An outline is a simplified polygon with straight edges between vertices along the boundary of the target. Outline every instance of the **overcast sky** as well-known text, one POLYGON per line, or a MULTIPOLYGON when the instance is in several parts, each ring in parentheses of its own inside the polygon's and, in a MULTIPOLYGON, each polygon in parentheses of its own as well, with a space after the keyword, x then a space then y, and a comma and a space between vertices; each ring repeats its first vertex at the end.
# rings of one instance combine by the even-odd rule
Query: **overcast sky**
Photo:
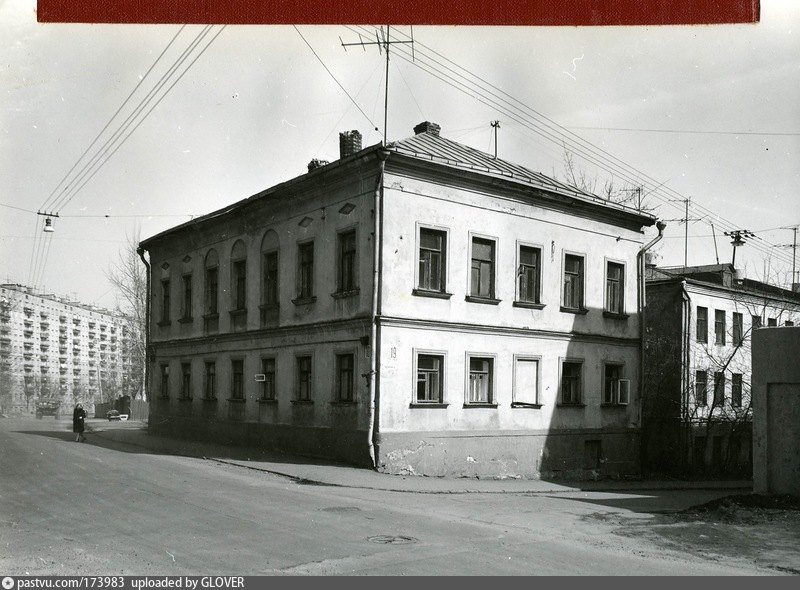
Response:
MULTIPOLYGON (((227 26, 127 140, 77 194, 58 185, 141 80, 139 88, 87 157, 99 149, 204 28, 173 26, 37 24, 34 0, 0 0, 0 279, 26 283, 32 274, 31 256, 41 217, 8 206, 34 211, 63 195, 49 253, 41 282, 46 290, 111 307, 115 302, 104 274, 126 237, 140 230, 143 238, 303 173, 310 158, 337 159, 339 130, 360 129, 366 146, 381 141, 383 120, 383 58, 375 48, 342 50, 339 40, 357 41, 357 34, 344 26, 298 28, 363 112, 340 89, 293 27, 227 26), (149 76, 144 76, 173 38, 171 45, 149 76)), ((772 280, 789 281, 792 249, 777 249, 765 264, 765 243, 790 244, 793 232, 779 227, 800 224, 800 7, 797 2, 762 0, 762 22, 756 25, 671 27, 541 28, 414 27, 421 66, 433 50, 568 129, 650 178, 628 173, 643 184, 666 183, 644 200, 663 220, 680 219, 683 205, 664 201, 689 197, 698 205, 690 211, 689 264, 715 263, 710 221, 719 228, 744 227, 760 236, 737 251, 737 266, 759 279, 768 263, 772 280)), ((442 135, 488 152, 493 151, 491 120, 500 120, 499 156, 539 171, 563 176, 563 147, 521 123, 520 116, 486 105, 401 59, 391 60, 388 140, 410 137, 414 125, 425 119, 441 124, 442 135)), ((683 224, 671 220, 659 251, 664 265, 683 264, 683 224)), ((576 157, 582 168, 602 186, 609 174, 576 157)), ((720 261, 731 261, 730 239, 717 235, 720 261)), ((214 27, 179 71, 221 30, 214 27)), ((631 186, 617 173, 615 188, 631 186)))

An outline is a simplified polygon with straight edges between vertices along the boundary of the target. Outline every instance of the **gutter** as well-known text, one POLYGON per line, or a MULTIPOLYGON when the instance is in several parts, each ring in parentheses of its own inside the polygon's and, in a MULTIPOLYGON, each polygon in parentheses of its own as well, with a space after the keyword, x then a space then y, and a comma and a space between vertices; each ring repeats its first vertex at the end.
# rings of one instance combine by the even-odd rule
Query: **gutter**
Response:
POLYGON ((379 316, 382 238, 381 234, 383 217, 382 204, 385 163, 389 156, 390 152, 384 148, 377 152, 379 164, 379 171, 375 189, 374 200, 373 262, 373 280, 370 343, 369 399, 368 414, 368 449, 373 468, 377 469, 378 462, 379 432, 379 422, 376 408, 379 398, 379 390, 377 380, 378 363, 377 358, 379 352, 378 347, 379 330, 378 321, 379 316))
MULTIPOLYGON (((645 253, 653 246, 663 238, 663 232, 666 227, 666 223, 659 221, 655 224, 658 230, 658 235, 649 242, 641 247, 637 255, 637 271, 638 276, 637 295, 637 299, 639 315, 640 356, 638 385, 640 402, 639 407, 639 425, 641 429, 642 423, 644 397, 643 392, 644 388, 645 340, 646 327, 645 298, 645 253)), ((645 449, 640 447, 640 456, 644 456, 645 449)))
POLYGON ((144 256, 145 250, 141 245, 137 249, 137 253, 144 264, 146 268, 146 303, 145 316, 146 320, 145 325, 145 339, 144 362, 145 378, 144 387, 145 397, 148 402, 150 401, 150 364, 149 360, 150 336, 150 326, 151 320, 150 316, 151 288, 151 268, 144 256))

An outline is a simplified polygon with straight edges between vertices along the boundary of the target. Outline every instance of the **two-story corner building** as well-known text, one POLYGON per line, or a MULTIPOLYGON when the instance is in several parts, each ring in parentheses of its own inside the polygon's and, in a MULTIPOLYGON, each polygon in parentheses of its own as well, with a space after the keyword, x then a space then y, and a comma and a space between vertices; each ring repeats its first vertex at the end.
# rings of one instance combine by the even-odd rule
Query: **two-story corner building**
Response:
POLYGON ((361 150, 353 132, 342 137, 344 154, 334 163, 313 161, 308 173, 221 210, 145 240, 140 246, 148 251, 152 295, 150 337, 151 429, 251 443, 369 464, 387 472, 538 477, 638 472, 640 345, 638 302, 639 257, 652 217, 593 196, 529 170, 440 137, 438 125, 423 122, 409 139, 361 150))
POLYGON ((800 318, 800 293, 749 279, 740 279, 731 264, 690 267, 662 268, 649 267, 647 273, 647 332, 645 338, 645 387, 643 437, 646 452, 645 469, 655 473, 686 474, 708 472, 748 475, 752 473, 751 336, 753 330, 775 326, 794 325, 800 318))

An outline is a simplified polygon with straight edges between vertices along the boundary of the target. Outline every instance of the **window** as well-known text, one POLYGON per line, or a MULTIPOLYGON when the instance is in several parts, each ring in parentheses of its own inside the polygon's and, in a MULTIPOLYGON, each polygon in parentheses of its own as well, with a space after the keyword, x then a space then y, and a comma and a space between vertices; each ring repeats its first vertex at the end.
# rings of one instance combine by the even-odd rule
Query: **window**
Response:
POLYGON ((522 302, 540 304, 541 256, 541 250, 538 248, 520 245, 519 250, 518 285, 518 300, 522 302))
POLYGON ((472 237, 471 279, 470 296, 475 297, 494 299, 494 293, 495 241, 472 237))
POLYGON ((583 299, 584 285, 584 260, 581 256, 566 254, 564 260, 563 293, 563 307, 570 310, 582 310, 584 303, 583 299))
POLYGON ((415 402, 420 404, 431 403, 443 403, 443 377, 444 357, 440 355, 420 354, 417 357, 417 385, 415 402))
POLYGON ((313 281, 314 259, 314 242, 307 242, 298 246, 298 269, 299 273, 298 294, 298 299, 310 299, 313 295, 313 281))
POLYGON ((205 385, 204 398, 208 400, 212 400, 216 399, 216 367, 215 362, 205 362, 205 385))
POLYGON ((212 316, 218 314, 218 258, 215 250, 211 250, 206 254, 205 265, 205 315, 212 316))
POLYGON ((263 304, 269 306, 277 306, 279 303, 278 278, 278 252, 274 251, 263 254, 263 304))
POLYGON ((264 380, 262 383, 262 392, 261 399, 264 400, 274 401, 276 398, 276 363, 274 358, 262 358, 262 372, 264 376, 264 380))
POLYGON ((726 341, 726 327, 725 310, 715 310, 715 344, 720 345, 725 345, 726 341))
POLYGON ((422 290, 445 292, 446 244, 446 232, 424 228, 420 228, 419 267, 418 288, 422 290))
POLYGON ((520 405, 531 406, 539 405, 539 358, 515 358, 513 392, 512 403, 520 405))
POLYGON ((338 235, 338 260, 337 279, 339 292, 348 292, 356 289, 356 234, 355 230, 351 230, 338 235))
POLYGON ((162 291, 162 304, 161 323, 170 323, 170 280, 166 279, 161 281, 162 291))
POLYGON ((582 385, 581 380, 582 366, 582 362, 572 361, 562 361, 561 382, 561 403, 565 405, 576 405, 581 403, 581 393, 582 385))
POLYGON ((767 323, 768 327, 773 327, 777 326, 777 318, 768 318, 768 322, 767 323))
POLYGON ((183 290, 183 308, 182 319, 192 319, 192 274, 187 274, 182 276, 183 290))
POLYGON ((184 399, 191 399, 191 365, 188 363, 182 363, 181 366, 182 380, 181 397, 184 399))
POLYGON ((762 320, 761 316, 757 316, 753 315, 752 317, 751 315, 751 321, 752 329, 754 330, 762 327, 762 320))
POLYGON ((233 261, 232 266, 233 298, 234 310, 246 310, 246 259, 233 261))
POLYGON ((708 308, 697 306, 696 336, 697 342, 704 343, 708 343, 708 308))
POLYGON ((723 405, 725 400, 725 377, 724 372, 714 372, 714 390, 713 405, 718 406, 723 405))
POLYGON ((623 365, 614 363, 606 363, 604 366, 604 390, 603 403, 613 405, 626 405, 629 401, 629 380, 623 379, 623 365))
POLYGON ((743 375, 738 373, 732 373, 731 396, 731 406, 738 408, 742 407, 742 403, 743 375))
POLYGON ((708 387, 707 378, 707 372, 699 370, 695 374, 695 395, 697 406, 703 406, 707 405, 707 393, 708 387))
POLYGON ((786 320, 784 324, 785 326, 790 327, 794 326, 794 322, 790 320, 786 320))
POLYGON ((624 265, 613 262, 608 262, 606 274, 606 296, 605 311, 616 314, 622 314, 624 311, 624 265))
POLYGON ((231 398, 235 400, 244 400, 244 373, 243 360, 231 360, 232 374, 232 383, 231 398))
POLYGON ((339 402, 350 402, 354 401, 354 388, 355 384, 354 377, 354 354, 342 354, 336 356, 337 388, 337 397, 339 402))
POLYGON ((302 401, 310 401, 312 394, 312 358, 309 356, 296 357, 297 381, 297 400, 302 401))
POLYGON ((493 404, 493 359, 482 357, 468 357, 469 368, 468 385, 468 393, 467 404, 493 404))
POLYGON ((743 339, 743 316, 741 313, 733 312, 732 317, 732 342, 734 346, 741 346, 743 339))
POLYGON ((160 364, 160 393, 162 398, 169 398, 169 364, 160 364))

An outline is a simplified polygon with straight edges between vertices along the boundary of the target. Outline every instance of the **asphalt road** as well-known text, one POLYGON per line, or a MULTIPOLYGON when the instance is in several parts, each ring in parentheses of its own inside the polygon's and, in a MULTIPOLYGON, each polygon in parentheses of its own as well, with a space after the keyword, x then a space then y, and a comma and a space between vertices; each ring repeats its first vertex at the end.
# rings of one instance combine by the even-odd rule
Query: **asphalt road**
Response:
POLYGON ((739 575, 772 573, 731 557, 708 558, 614 533, 614 514, 649 519, 654 511, 688 506, 724 494, 719 492, 661 492, 654 494, 587 493, 553 494, 422 494, 304 485, 276 476, 207 460, 156 454, 126 446, 75 442, 68 422, 46 419, 0 419, 0 575, 162 574, 235 575, 291 574, 478 575, 592 574, 597 575, 739 575))

